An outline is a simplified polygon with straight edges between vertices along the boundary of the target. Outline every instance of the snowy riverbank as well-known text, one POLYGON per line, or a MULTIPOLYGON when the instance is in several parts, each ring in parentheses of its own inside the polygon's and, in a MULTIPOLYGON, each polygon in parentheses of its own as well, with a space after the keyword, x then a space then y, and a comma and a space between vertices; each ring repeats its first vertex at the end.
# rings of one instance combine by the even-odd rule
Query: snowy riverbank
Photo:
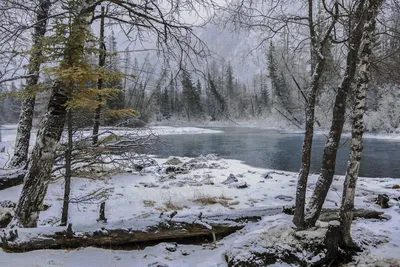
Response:
MULTIPOLYGON (((86 225, 96 226, 100 201, 106 200, 106 215, 109 224, 125 221, 132 219, 143 220, 152 216, 175 211, 182 215, 216 212, 227 212, 266 207, 281 209, 293 205, 297 174, 251 167, 235 160, 220 159, 211 155, 207 157, 173 159, 170 163, 185 163, 191 167, 189 172, 165 174, 166 159, 157 159, 158 166, 146 167, 141 174, 136 172, 117 175, 111 178, 73 178, 71 197, 77 200, 94 192, 102 192, 97 199, 70 205, 70 221, 77 229, 86 225)), ((254 246, 269 246, 274 233, 279 234, 280 228, 291 229, 291 217, 278 212, 274 215, 267 216, 257 223, 250 223, 243 229, 217 242, 216 247, 210 244, 200 245, 178 245, 176 251, 171 251, 170 244, 163 243, 140 250, 113 250, 93 248, 87 248, 75 250, 45 250, 14 254, 0 253, 0 266, 48 266, 52 265, 69 266, 180 266, 227 266, 224 256, 228 253, 238 253, 245 258, 251 250, 263 248, 254 246)), ((385 266, 382 262, 400 262, 400 256, 398 252, 400 245, 400 228, 398 224, 400 219, 399 201, 400 191, 392 188, 400 180, 386 179, 360 178, 356 199, 356 208, 365 208, 384 211, 386 217, 391 219, 384 221, 359 219, 354 222, 353 233, 357 241, 364 245, 366 249, 358 258, 360 266, 385 266), (386 193, 390 198, 390 209, 381 210, 372 200, 380 193, 386 193)), ((40 214, 39 227, 44 230, 48 227, 59 223, 63 192, 63 179, 50 184, 45 203, 50 207, 40 214)), ((343 177, 336 177, 325 204, 326 208, 339 208, 342 189, 343 177)), ((22 186, 18 186, 1 191, 0 201, 6 200, 17 201, 22 186)), ((312 175, 309 182, 309 194, 315 184, 316 176, 312 175)))

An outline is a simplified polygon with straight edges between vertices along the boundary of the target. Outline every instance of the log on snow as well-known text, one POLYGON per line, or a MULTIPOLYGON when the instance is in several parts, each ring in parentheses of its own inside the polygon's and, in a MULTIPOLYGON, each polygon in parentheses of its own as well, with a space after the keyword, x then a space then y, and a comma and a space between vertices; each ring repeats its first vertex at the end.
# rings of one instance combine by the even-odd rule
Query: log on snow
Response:
POLYGON ((11 187, 19 185, 23 183, 26 172, 25 170, 17 169, 18 170, 13 170, 1 171, 0 174, 0 190, 3 190, 8 188, 11 187))
POLYGON ((29 228, 18 228, 4 233, 2 237, 2 246, 5 251, 10 252, 19 252, 43 249, 55 249, 72 248, 93 246, 96 247, 112 247, 135 243, 154 241, 171 241, 189 238, 208 237, 212 240, 214 235, 227 235, 243 228, 248 221, 258 220, 267 215, 279 214, 282 210, 277 208, 271 209, 260 209, 237 211, 226 213, 216 213, 181 216, 176 215, 154 216, 144 219, 134 219, 110 223, 106 224, 102 223, 94 223, 93 225, 81 226, 57 227, 29 228))
MULTIPOLYGON (((388 219, 383 216, 384 212, 377 211, 373 210, 359 209, 355 209, 353 212, 353 219, 361 218, 366 219, 376 219, 381 220, 388 219)), ((340 210, 338 209, 322 209, 319 219, 321 221, 329 222, 330 221, 339 220, 339 214, 340 210)))

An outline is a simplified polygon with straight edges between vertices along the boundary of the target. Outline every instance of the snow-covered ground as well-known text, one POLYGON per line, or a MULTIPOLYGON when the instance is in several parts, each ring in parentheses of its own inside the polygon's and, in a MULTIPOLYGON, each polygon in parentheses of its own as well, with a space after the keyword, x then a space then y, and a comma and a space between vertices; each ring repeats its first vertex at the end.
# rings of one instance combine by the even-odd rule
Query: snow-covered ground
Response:
MULTIPOLYGON (((139 173, 135 172, 116 175, 110 178, 73 178, 72 185, 69 222, 77 229, 88 225, 96 228, 100 201, 106 201, 106 215, 109 224, 135 219, 139 220, 176 210, 179 216, 202 213, 239 211, 257 208, 280 208, 293 205, 296 185, 297 173, 292 173, 251 167, 235 160, 220 159, 213 154, 206 157, 173 159, 174 163, 186 164, 191 167, 187 173, 165 173, 168 159, 157 159, 158 166, 147 167, 139 173), (92 197, 83 201, 88 194, 92 197)), ((292 227, 291 216, 278 212, 273 215, 264 217, 260 222, 250 223, 243 229, 217 242, 217 244, 189 245, 178 244, 175 251, 170 251, 171 244, 162 243, 139 250, 117 250, 94 248, 86 248, 70 250, 42 250, 15 254, 5 253, 0 250, 0 266, 38 266, 100 266, 139 266, 199 267, 228 266, 224 257, 227 253, 247 254, 250 249, 260 249, 264 246, 271 246, 271 242, 276 242, 276 237, 281 235, 280 229, 288 229, 292 227)), ((356 208, 365 208, 384 211, 388 221, 357 219, 353 225, 353 234, 357 242, 363 243, 366 250, 357 257, 358 266, 400 266, 400 209, 399 204, 400 190, 391 187, 400 184, 400 180, 385 178, 360 178, 356 198, 356 208), (385 192, 390 198, 390 209, 381 210, 374 202, 374 197, 385 192)), ((59 224, 64 186, 63 180, 59 179, 50 184, 45 203, 49 208, 40 214, 39 225, 40 229, 59 224)), ((344 177, 336 176, 324 207, 339 208, 344 177)), ((155 126, 151 131, 161 134, 189 133, 206 133, 210 130, 188 127, 165 127, 155 126)), ((0 191, 0 201, 7 200, 17 202, 22 185, 0 191)), ((3 131, 3 142, 9 152, 15 137, 15 126, 3 131)), ((309 180, 308 195, 314 188, 317 175, 312 175, 309 180)), ((6 158, 7 153, 0 153, 0 160, 6 158)))
MULTIPOLYGON (((179 158, 183 163, 191 162, 193 167, 189 173, 168 175, 158 169, 165 167, 166 159, 157 159, 159 166, 145 168, 141 173, 120 174, 108 179, 73 178, 71 198, 78 199, 95 191, 98 197, 89 201, 70 205, 70 222, 77 228, 84 225, 96 224, 100 201, 106 200, 106 215, 109 224, 134 218, 139 219, 170 212, 177 210, 179 215, 232 211, 260 207, 281 207, 293 205, 296 183, 296 173, 282 172, 251 167, 235 160, 219 159, 213 156, 195 158, 179 158), (230 175, 234 175, 238 182, 224 183, 230 175), (245 183, 249 186, 246 188, 236 187, 245 183)), ((15 254, 0 253, 0 266, 156 266, 227 266, 224 257, 225 253, 240 246, 244 249, 254 242, 267 242, 270 233, 278 227, 291 227, 291 216, 280 214, 265 217, 261 222, 248 224, 244 229, 219 241, 215 247, 209 244, 203 245, 179 245, 174 253, 165 248, 171 244, 163 243, 140 250, 132 250, 128 251, 87 248, 75 250, 46 250, 15 254)), ((399 202, 393 199, 400 197, 400 191, 392 188, 400 180, 392 179, 382 179, 360 178, 355 207, 381 210, 372 200, 380 193, 387 193, 391 199, 389 209, 384 210, 386 215, 392 218, 387 221, 355 220, 353 231, 358 241, 366 243, 368 250, 358 258, 365 264, 360 266, 386 266, 375 265, 377 260, 390 260, 400 262, 400 228, 399 223, 400 215, 399 202)), ((51 207, 41 213, 39 224, 42 228, 59 224, 63 193, 63 180, 58 180, 50 185, 45 203, 51 207)), ((339 208, 342 189, 343 177, 336 177, 331 190, 328 195, 325 207, 339 208)), ((1 191, 0 201, 6 200, 17 201, 22 186, 18 186, 1 191)), ((313 188, 317 177, 313 174, 309 182, 309 191, 313 188)))

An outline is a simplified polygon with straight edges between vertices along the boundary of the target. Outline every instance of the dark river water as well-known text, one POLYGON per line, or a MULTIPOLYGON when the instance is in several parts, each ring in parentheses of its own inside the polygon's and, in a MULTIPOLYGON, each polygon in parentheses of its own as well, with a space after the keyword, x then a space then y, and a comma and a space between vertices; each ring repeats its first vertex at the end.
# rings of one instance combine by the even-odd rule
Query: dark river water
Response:
MULTIPOLYGON (((279 131, 253 128, 244 128, 231 127, 227 128, 212 128, 224 131, 224 133, 206 134, 199 134, 171 135, 161 136, 161 140, 166 144, 158 144, 149 152, 164 157, 173 156, 182 156, 193 157, 215 153, 219 154, 221 157, 240 160, 251 166, 297 172, 300 166, 302 144, 303 140, 303 134, 283 134, 279 131)), ((376 139, 364 139, 364 151, 360 171, 360 176, 365 177, 385 177, 400 178, 400 141, 376 139)), ((315 135, 313 147, 311 172, 316 173, 320 172, 321 161, 325 137, 324 135, 315 135)), ((349 141, 345 142, 347 138, 342 136, 341 143, 345 143, 339 150, 337 159, 336 174, 345 174, 349 151, 349 141)))

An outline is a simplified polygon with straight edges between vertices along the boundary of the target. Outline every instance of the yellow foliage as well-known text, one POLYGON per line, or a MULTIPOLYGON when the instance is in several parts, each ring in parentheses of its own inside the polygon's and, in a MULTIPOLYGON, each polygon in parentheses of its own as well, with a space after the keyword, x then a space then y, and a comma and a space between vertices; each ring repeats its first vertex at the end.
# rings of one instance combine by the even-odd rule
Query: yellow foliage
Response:
POLYGON ((139 114, 138 112, 132 109, 128 108, 128 109, 109 110, 107 110, 104 111, 106 114, 107 115, 112 118, 117 119, 125 118, 138 116, 139 114))

